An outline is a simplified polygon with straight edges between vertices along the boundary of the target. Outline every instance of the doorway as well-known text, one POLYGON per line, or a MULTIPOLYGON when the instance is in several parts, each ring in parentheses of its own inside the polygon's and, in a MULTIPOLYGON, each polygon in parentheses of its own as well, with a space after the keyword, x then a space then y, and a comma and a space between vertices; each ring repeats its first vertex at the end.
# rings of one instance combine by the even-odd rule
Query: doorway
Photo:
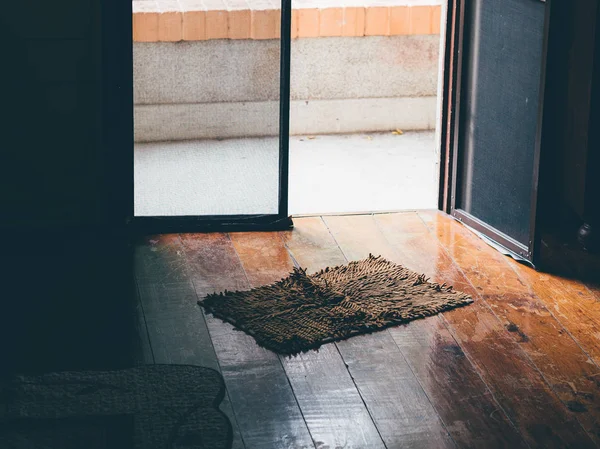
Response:
POLYGON ((436 130, 438 126, 441 71, 443 59, 446 1, 430 0, 416 2, 404 0, 388 0, 382 4, 338 2, 335 7, 323 1, 326 8, 313 12, 308 5, 297 1, 298 29, 292 40, 290 140, 290 212, 295 215, 365 213, 437 208, 439 168, 439 155, 436 130))
POLYGON ((377 7, 325 4, 316 11, 316 29, 309 16, 315 12, 299 2, 291 12, 289 3, 280 8, 253 10, 261 1, 253 0, 248 11, 228 2, 226 26, 220 32, 213 30, 219 9, 194 10, 184 4, 182 34, 170 41, 173 31, 159 22, 169 14, 158 1, 159 31, 153 38, 144 21, 153 13, 148 3, 134 1, 135 155, 134 159, 135 189, 134 214, 136 223, 180 223, 185 219, 195 224, 208 218, 224 223, 268 217, 284 222, 289 214, 350 213, 436 208, 439 165, 435 140, 443 6, 441 0, 431 0, 415 6, 405 0, 390 1, 383 21, 376 19, 377 7), (276 39, 266 34, 259 36, 253 26, 256 19, 277 12, 282 34, 276 39), (288 145, 294 174, 288 191, 286 179, 288 145), (244 36, 242 14, 250 13, 250 34, 244 36), (204 23, 205 28, 195 35, 187 23, 204 23), (283 67, 292 52, 292 80, 286 79, 291 66, 283 67), (294 208, 284 210, 288 198, 294 208), (286 138, 285 125, 292 127, 286 138))
MULTIPOLYGON (((176 159, 182 166, 143 177, 150 193, 129 210, 137 223, 154 224, 159 231, 185 225, 188 230, 221 229, 283 229, 291 226, 290 214, 365 212, 428 208, 437 206, 527 260, 534 259, 538 167, 544 91, 545 58, 550 1, 514 0, 501 7, 488 0, 451 0, 438 6, 424 5, 429 18, 429 32, 419 28, 423 22, 415 19, 413 27, 416 35, 436 34, 432 27, 438 13, 438 61, 443 59, 436 85, 433 110, 426 133, 411 136, 411 127, 395 126, 401 113, 414 120, 421 96, 409 107, 391 108, 389 98, 379 98, 370 111, 355 79, 382 84, 377 66, 369 77, 356 68, 362 63, 385 59, 385 55, 365 52, 363 60, 354 53, 344 78, 339 78, 330 98, 319 97, 319 83, 330 78, 342 56, 333 54, 329 70, 321 71, 306 99, 290 90, 289 71, 294 38, 304 42, 302 50, 344 38, 362 28, 364 42, 376 40, 390 44, 393 25, 408 9, 388 5, 370 13, 363 7, 363 22, 347 20, 350 8, 325 8, 334 20, 319 16, 315 23, 313 9, 300 5, 295 15, 288 0, 275 9, 278 20, 270 23, 274 8, 246 11, 228 8, 229 21, 224 33, 232 33, 231 25, 249 11, 250 23, 276 24, 279 34, 272 52, 279 54, 269 82, 260 84, 265 102, 278 105, 267 114, 251 109, 256 103, 230 97, 223 103, 231 109, 211 126, 200 126, 189 118, 200 103, 217 107, 209 98, 202 103, 193 95, 179 94, 183 109, 164 102, 169 89, 159 90, 156 98, 147 98, 137 91, 136 115, 156 113, 153 120, 145 120, 145 132, 158 134, 179 129, 192 141, 197 133, 203 133, 204 144, 185 142, 171 147, 172 151, 158 151, 160 142, 139 142, 144 149, 136 160, 140 165, 156 159, 168 166, 176 159), (408 190, 430 175, 393 157, 393 150, 411 141, 431 142, 431 183, 433 194, 424 194, 425 189, 408 190), (307 154, 303 178, 310 179, 311 196, 332 200, 324 206, 313 200, 298 201, 299 194, 307 194, 307 189, 292 186, 288 196, 288 165, 295 152, 307 154), (187 209, 176 197, 157 202, 163 210, 143 209, 166 192, 155 181, 161 176, 173 185, 191 181, 200 181, 179 197, 201 199, 203 203, 187 209), (351 109, 338 92, 355 90, 352 100, 365 110, 354 131, 347 129, 351 109), (474 207, 478 201, 519 227, 520 235, 474 207), (385 36, 378 36, 370 24, 382 9, 386 11, 385 36), (501 149, 488 144, 486 138, 499 131, 493 143, 504 142, 502 157, 497 157, 501 149), (211 151, 237 159, 237 167, 211 155, 211 151), (421 203, 403 204, 398 201, 404 194, 408 199, 428 198, 421 203), (377 146, 387 157, 379 158, 375 152, 366 152, 367 144, 377 146), (338 169, 338 176, 327 176, 322 169, 328 165, 338 169), (276 137, 252 128, 257 124, 275 131, 276 137), (238 130, 238 136, 218 135, 223 128, 238 130), (343 165, 352 160, 352 150, 357 149, 353 172, 343 165), (353 204, 335 196, 344 191, 355 200, 353 204), (381 173, 393 181, 389 189, 381 183, 381 173), (492 77, 505 68, 508 74, 494 83, 492 77), (332 118, 340 123, 332 132, 326 120, 332 118), (519 23, 523 40, 510 31, 519 23), (367 180, 365 188, 355 181, 363 176, 367 180), (349 23, 360 24, 354 31, 346 29, 349 23), (494 187, 495 183, 509 188, 508 193, 494 187), (369 163, 379 165, 378 170, 368 170, 369 163), (396 203, 384 203, 385 193, 396 203), (522 161, 513 162, 513 157, 522 156, 522 161), (381 123, 378 129, 369 119, 381 123), (288 197, 294 204, 288 209, 288 197), (488 125, 490 133, 481 132, 488 125)), ((183 77, 182 59, 173 58, 172 65, 164 62, 158 49, 133 62, 150 61, 157 67, 157 74, 145 78, 148 84, 159 81, 158 73, 170 73, 184 83, 197 84, 201 76, 183 77)), ((208 44, 216 48, 227 41, 229 47, 213 52, 215 67, 246 56, 244 43, 225 35, 208 44)), ((255 77, 260 71, 249 69, 231 73, 231 79, 213 78, 214 90, 236 95, 225 83, 255 77)), ((185 28, 186 16, 200 11, 182 11, 183 28, 176 47, 180 50, 195 47, 183 34, 198 31, 185 28)), ((261 45, 273 45, 273 34, 266 37, 252 27, 247 40, 263 41, 261 45)), ((172 46, 167 35, 155 40, 158 47, 172 46)), ((405 39, 418 48, 419 40, 410 36, 405 39)), ((414 5, 408 11, 409 22, 417 10, 414 5)), ((304 65, 305 75, 310 80, 310 65, 304 65)), ((303 165, 292 161, 292 172, 303 165)), ((413 65, 422 64, 425 58, 416 58, 413 65)), ((158 15, 167 19, 165 10, 158 15)), ((202 40, 207 41, 208 27, 202 40)))

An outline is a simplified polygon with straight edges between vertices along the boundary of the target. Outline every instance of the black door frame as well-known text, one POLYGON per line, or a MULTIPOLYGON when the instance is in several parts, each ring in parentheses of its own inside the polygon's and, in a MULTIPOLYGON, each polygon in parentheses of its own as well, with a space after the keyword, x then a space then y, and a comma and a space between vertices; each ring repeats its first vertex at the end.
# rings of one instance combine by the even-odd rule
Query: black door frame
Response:
POLYGON ((538 231, 539 226, 537 209, 539 197, 539 172, 542 140, 544 99, 547 94, 545 87, 551 6, 551 0, 522 0, 526 1, 538 1, 546 4, 542 61, 540 84, 540 94, 534 154, 534 168, 531 198, 531 208, 529 238, 529 245, 524 245, 464 211, 456 208, 456 190, 460 181, 458 171, 458 148, 460 141, 461 116, 460 111, 461 101, 465 94, 461 91, 464 48, 464 36, 467 25, 465 21, 465 9, 467 0, 448 0, 444 63, 441 132, 440 188, 438 208, 456 219, 495 241, 511 252, 534 264, 539 258, 539 241, 541 237, 538 231))
POLYGON ((101 1, 101 49, 102 111, 102 140, 101 145, 103 172, 102 186, 106 196, 104 199, 111 227, 122 228, 133 234, 148 234, 186 232, 237 231, 268 231, 290 229, 293 225, 288 209, 290 81, 290 61, 292 0, 282 0, 281 18, 279 164, 278 209, 276 214, 197 216, 135 217, 134 212, 134 188, 133 175, 134 171, 133 98, 133 56, 132 1, 114 0, 101 1))

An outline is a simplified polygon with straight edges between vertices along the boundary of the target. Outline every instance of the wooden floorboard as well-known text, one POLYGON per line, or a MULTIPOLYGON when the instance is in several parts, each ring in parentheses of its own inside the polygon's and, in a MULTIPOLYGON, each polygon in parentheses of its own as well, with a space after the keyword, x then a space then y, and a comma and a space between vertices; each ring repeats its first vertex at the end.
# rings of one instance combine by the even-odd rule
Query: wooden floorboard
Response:
POLYGON ((519 264, 492 249, 463 226, 437 212, 297 218, 294 230, 277 233, 190 234, 153 236, 138 241, 135 253, 135 271, 139 296, 136 306, 136 319, 138 363, 163 363, 203 365, 221 371, 228 392, 220 407, 230 417, 234 430, 233 449, 446 448, 586 448, 600 447, 600 290, 589 282, 542 273, 519 264), (474 304, 400 326, 324 346, 290 359, 259 347, 252 337, 207 314, 196 303, 207 294, 226 290, 242 290, 274 282, 287 275, 294 265, 313 271, 367 257, 369 253, 380 255, 473 296, 474 304))
POLYGON ((137 363, 141 365, 146 364, 154 364, 155 362, 153 353, 150 341, 146 318, 143 306, 139 287, 137 284, 137 280, 135 280, 136 306, 135 310, 136 316, 136 330, 138 334, 137 342, 138 348, 138 358, 137 363))
POLYGON ((560 447, 580 440, 589 443, 581 429, 551 391, 529 359, 479 296, 478 292, 457 268, 438 242, 418 217, 412 214, 375 215, 375 220, 387 240, 397 252, 397 261, 418 272, 424 273, 436 282, 444 282, 473 296, 476 303, 443 314, 445 321, 450 324, 450 330, 461 348, 470 359, 500 404, 499 412, 494 414, 493 419, 503 410, 519 430, 528 443, 534 447, 560 447), (553 435, 551 428, 544 430, 542 422, 557 423, 556 432, 565 436, 553 435), (562 421, 570 421, 561 429, 562 421), (544 408, 553 408, 549 413, 544 408))
MULTIPOLYGON (((390 328, 389 332, 421 384, 447 428, 459 447, 525 447, 523 440, 496 403, 491 393, 475 369, 467 358, 462 356, 462 350, 438 318, 412 322, 406 326, 390 328)), ((327 218, 326 220, 335 236, 350 258, 358 259, 364 257, 368 251, 385 257, 391 260, 409 266, 380 230, 374 216, 363 217, 327 218), (355 229, 356 233, 355 239, 346 233, 340 233, 340 229, 355 229)), ((404 217, 418 219, 414 213, 404 217)))
POLYGON ((151 284, 140 286, 140 292, 145 313, 147 326, 154 357, 155 363, 180 364, 195 364, 214 369, 219 371, 219 365, 205 322, 197 309, 195 292, 191 284, 151 284))
POLYGON ((582 282, 568 278, 536 271, 532 268, 518 263, 512 259, 506 257, 506 262, 529 288, 530 292, 534 295, 544 304, 547 309, 598 366, 600 363, 600 299, 582 282))
POLYGON ((520 434, 506 416, 485 383, 452 335, 440 319, 429 319, 419 323, 410 323, 406 326, 389 329, 391 335, 428 394, 434 406, 444 421, 449 431, 459 447, 470 448, 525 448, 527 445, 520 434))
POLYGON ((429 222, 450 255, 496 314, 504 326, 532 360, 546 381, 565 405, 574 415, 595 442, 600 444, 600 395, 594 394, 597 388, 596 379, 600 374, 600 369, 580 347, 572 337, 518 275, 507 263, 506 257, 488 245, 465 227, 455 221, 437 214, 431 214, 429 222))
MULTIPOLYGON (((454 447, 455 443, 414 373, 392 337, 388 329, 374 334, 355 337, 338 343, 338 347, 361 394, 386 444, 393 447, 454 447)), ((361 227, 366 221, 373 223, 371 216, 352 216, 338 217, 323 217, 325 226, 312 232, 321 234, 315 239, 322 244, 329 238, 328 246, 337 245, 341 251, 325 265, 335 265, 367 257, 370 252, 389 256, 389 247, 380 234, 361 227)))
MULTIPOLYGON (((207 317, 208 328, 213 342, 244 443, 248 449, 293 448, 314 448, 313 442, 285 372, 277 355, 272 352, 258 346, 252 337, 215 318, 207 317)), ((248 280, 229 237, 224 234, 189 234, 182 236, 184 250, 189 263, 191 277, 199 297, 203 298, 207 294, 224 290, 245 289, 249 287, 248 280)))
MULTIPOLYGON (((498 401, 531 446, 538 447, 595 447, 573 414, 565 407, 545 380, 524 349, 493 312, 493 307, 486 302, 481 292, 482 286, 474 287, 447 253, 436 237, 426 226, 420 233, 412 223, 408 229, 397 217, 389 216, 388 240, 394 245, 394 237, 412 232, 412 246, 403 241, 402 250, 408 262, 414 256, 422 253, 431 255, 429 263, 413 269, 432 275, 432 279, 454 285, 456 289, 472 295, 475 300, 473 305, 448 312, 443 315, 450 326, 451 331, 465 352, 470 357, 498 401)), ((480 266, 485 265, 486 261, 481 259, 480 266)))
POLYGON ((187 261, 182 252, 180 246, 180 237, 176 234, 167 234, 145 237, 136 242, 134 258, 134 264, 135 274, 138 285, 157 284, 186 284, 190 282, 188 272, 187 261))
MULTIPOLYGON (((137 244, 134 261, 140 299, 140 307, 143 313, 148 337, 148 346, 146 350, 151 349, 151 358, 147 358, 147 363, 174 364, 187 364, 208 367, 221 372, 215 351, 203 316, 197 304, 197 296, 188 273, 188 266, 180 239, 178 235, 161 235, 147 238, 137 244)), ((233 433, 232 449, 243 449, 244 446, 228 392, 221 403, 220 408, 228 417, 232 425, 233 433)))
MULTIPOLYGON (((293 357, 279 356, 316 447, 331 447, 371 448, 376 449, 385 447, 377 430, 335 345, 326 345, 318 351, 313 351, 293 357)), ((230 236, 252 287, 269 284, 287 276, 294 266, 281 237, 282 233, 263 233, 257 234, 237 233, 230 236)))

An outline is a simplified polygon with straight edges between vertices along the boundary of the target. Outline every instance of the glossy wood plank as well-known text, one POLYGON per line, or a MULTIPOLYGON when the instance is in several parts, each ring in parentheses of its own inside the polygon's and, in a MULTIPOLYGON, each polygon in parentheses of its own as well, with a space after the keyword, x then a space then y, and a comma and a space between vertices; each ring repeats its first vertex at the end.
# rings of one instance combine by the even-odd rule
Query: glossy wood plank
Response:
POLYGON ((138 357, 137 364, 143 365, 144 364, 151 364, 155 363, 154 357, 149 337, 145 314, 142 303, 138 285, 136 280, 135 290, 136 298, 136 305, 135 309, 136 319, 136 325, 138 352, 139 356, 138 357))
MULTIPOLYGON (((512 270, 507 262, 506 257, 488 245, 465 227, 446 217, 431 214, 429 222, 440 240, 456 263, 478 290, 508 331, 529 356, 566 407, 573 412, 578 420, 596 443, 600 443, 600 397, 597 393, 600 370, 596 365, 546 307, 533 293, 528 285, 512 270)), ((576 298, 570 297, 571 302, 576 298)))
MULTIPOLYGON (((187 364, 207 367, 220 371, 220 366, 202 312, 197 304, 197 296, 188 273, 187 261, 179 235, 150 236, 137 243, 135 250, 135 268, 141 307, 143 311, 154 363, 179 364, 187 364)), ((232 448, 241 449, 245 447, 241 437, 239 427, 231 403, 228 392, 219 407, 227 415, 232 425, 233 433, 232 448)))
MULTIPOLYGON (((209 315, 205 317, 238 422, 243 440, 248 449, 291 448, 315 448, 285 372, 277 355, 258 346, 253 338, 243 332, 234 330, 233 326, 209 315)), ((249 289, 249 283, 229 236, 222 234, 187 234, 181 236, 185 253, 189 263, 190 275, 198 295, 201 299, 207 294, 222 290, 249 289)))
POLYGON ((404 327, 390 329, 391 334, 431 399, 459 447, 472 448, 524 448, 528 447, 521 435, 510 421, 479 374, 458 343, 446 327, 443 321, 437 318, 423 320, 419 323, 414 322, 404 327))
POLYGON ((138 288, 156 363, 187 364, 196 364, 219 370, 219 365, 204 318, 197 304, 197 296, 188 274, 187 263, 179 235, 163 235, 146 238, 144 244, 139 244, 136 248, 136 273, 138 273, 138 288))
POLYGON ((467 355, 472 361, 507 415, 532 447, 594 447, 592 443, 571 412, 567 410, 541 376, 535 365, 482 299, 478 289, 474 288, 454 263, 434 236, 424 227, 419 232, 419 223, 413 219, 407 224, 401 214, 388 215, 384 231, 387 238, 394 247, 400 249, 407 266, 432 276, 433 280, 453 285, 456 289, 472 295, 475 301, 472 305, 444 313, 444 318, 450 326, 450 330, 467 355))
MULTIPOLYGON (((316 351, 312 351, 292 357, 279 356, 283 365, 316 447, 324 447, 381 448, 385 447, 379 434, 335 345, 329 344, 316 351)), ((293 264, 281 238, 282 233, 263 233, 243 234, 231 234, 232 240, 252 287, 268 284, 287 276, 293 268, 293 264)))
POLYGON ((143 237, 136 242, 134 256, 134 265, 135 275, 139 285, 180 283, 189 284, 189 278, 187 268, 187 261, 181 247, 180 238, 178 234, 166 234, 162 235, 143 237))
MULTIPOLYGON (((361 443, 360 427, 364 427, 365 408, 388 447, 439 447, 456 442, 456 447, 595 447, 582 425, 593 435, 598 416, 596 373, 598 350, 595 342, 598 311, 593 290, 583 283, 535 272, 503 257, 462 231, 441 215, 408 213, 357 217, 326 217, 330 230, 319 217, 295 219, 295 230, 284 233, 231 234, 234 239, 244 239, 239 256, 227 234, 212 234, 151 237, 136 252, 136 271, 140 284, 140 302, 137 307, 139 333, 147 322, 150 339, 138 341, 144 361, 151 363, 154 350, 158 359, 180 364, 180 360, 201 360, 223 370, 229 394, 236 393, 235 414, 227 400, 222 404, 250 447, 316 448, 335 447, 379 447, 361 443), (205 317, 194 301, 209 292, 266 284, 285 276, 295 262, 311 271, 331 265, 365 257, 371 251, 474 295, 475 304, 371 335, 356 337, 292 359, 282 359, 258 347, 251 337, 210 316, 205 317), (463 257, 460 269, 443 245, 454 244, 453 254, 463 257), (574 354, 583 354, 585 360, 572 359, 564 340, 575 343, 574 354), (558 337, 557 355, 550 354, 556 333, 562 329, 565 336, 558 337), (298 427, 281 425, 282 421, 289 424, 290 411, 298 427), (201 345, 211 337, 214 346, 201 345), (430 431, 441 425, 441 433, 430 431), (467 280, 461 268, 473 278, 467 280), (566 402, 570 396, 580 402, 566 402), (513 316, 512 307, 521 307, 513 316), (245 272, 240 257, 249 268, 245 272), (422 407, 424 397, 429 406, 422 407)), ((239 432, 234 448, 244 447, 239 432)))
MULTIPOLYGON (((461 348, 438 318, 414 321, 405 326, 390 328, 389 331, 438 412, 453 438, 459 447, 526 447, 518 432, 499 408, 491 393, 471 363, 464 355, 461 348)), ((340 234, 336 223, 332 223, 332 230, 350 254, 361 258, 360 247, 364 247, 367 251, 384 252, 390 259, 408 266, 379 230, 374 218, 349 218, 343 226, 350 226, 357 231, 354 239, 347 239, 345 234, 340 234)), ((420 221, 415 214, 410 214, 413 218, 420 221)))
POLYGON ((197 365, 219 370, 219 364, 204 320, 196 305, 197 300, 193 285, 189 284, 148 284, 140 286, 140 292, 145 313, 148 332, 152 346, 154 357, 156 363, 197 365))
POLYGON ((411 369, 389 333, 384 331, 352 338, 337 344, 341 353, 356 384, 387 447, 398 448, 447 448, 456 447, 411 369))
POLYGON ((533 294, 545 305, 547 309, 563 326, 597 365, 600 364, 600 300, 585 284, 580 281, 537 271, 527 266, 518 263, 509 257, 504 259, 528 287, 531 294, 533 294))
MULTIPOLYGON (((552 392, 526 355, 508 334, 487 306, 477 298, 477 292, 454 266, 451 260, 445 255, 436 239, 424 232, 413 237, 411 246, 405 241, 397 245, 391 237, 395 235, 402 237, 411 232, 399 225, 376 238, 392 245, 388 251, 392 259, 414 270, 434 276, 433 280, 454 285, 457 289, 473 295, 476 299, 474 304, 445 313, 445 317, 452 325, 451 332, 464 351, 475 366, 507 415, 519 430, 531 447, 564 447, 581 443, 588 448, 591 443, 587 436, 552 392)), ((414 220, 414 215, 394 214, 388 216, 414 220)), ((356 235, 370 233, 379 234, 371 225, 370 230, 362 229, 356 235)), ((347 224, 357 230, 358 222, 347 224)))
MULTIPOLYGON (((353 378, 385 442, 388 447, 453 447, 455 444, 412 369, 393 339, 388 329, 374 334, 355 337, 337 344, 353 378)), ((310 263, 312 253, 305 248, 326 248, 314 261, 326 266, 342 264, 349 260, 357 260, 367 257, 370 252, 390 258, 392 251, 380 234, 367 231, 361 227, 361 223, 368 222, 373 223, 371 216, 349 216, 347 217, 324 217, 324 226, 320 226, 315 222, 304 228, 301 221, 296 220, 296 229, 288 239, 287 244, 296 259, 310 263), (336 256, 333 252, 333 247, 339 245, 341 251, 336 256)))

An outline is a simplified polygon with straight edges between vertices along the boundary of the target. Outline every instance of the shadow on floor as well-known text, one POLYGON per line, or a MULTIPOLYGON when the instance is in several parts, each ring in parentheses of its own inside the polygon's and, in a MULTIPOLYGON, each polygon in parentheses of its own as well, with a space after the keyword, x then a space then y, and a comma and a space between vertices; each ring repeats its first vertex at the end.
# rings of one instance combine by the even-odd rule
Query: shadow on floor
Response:
POLYGON ((0 370, 2 374, 88 369, 110 369, 134 366, 137 356, 137 338, 131 252, 127 240, 89 235, 40 235, 33 232, 27 235, 11 236, 10 242, 5 243, 0 259, 3 277, 0 322, 0 370))

